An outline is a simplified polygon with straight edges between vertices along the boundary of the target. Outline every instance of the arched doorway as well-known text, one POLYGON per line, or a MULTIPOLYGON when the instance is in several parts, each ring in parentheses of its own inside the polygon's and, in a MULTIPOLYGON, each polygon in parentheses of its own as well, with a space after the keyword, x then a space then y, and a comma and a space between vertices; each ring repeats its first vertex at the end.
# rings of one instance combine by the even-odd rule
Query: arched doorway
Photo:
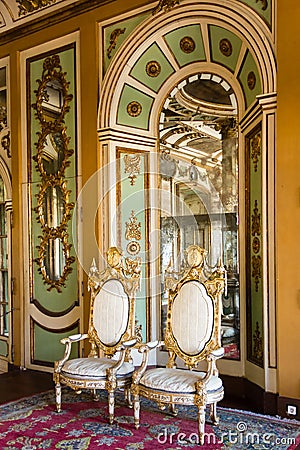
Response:
MULTIPOLYGON (((215 102, 213 116, 236 120, 237 128, 231 136, 227 135, 230 147, 236 149, 234 164, 232 154, 230 160, 231 170, 223 170, 221 196, 229 202, 238 197, 228 234, 236 241, 234 258, 239 267, 238 279, 234 274, 232 280, 238 287, 241 302, 238 317, 229 309, 228 333, 241 333, 237 358, 222 361, 220 365, 222 373, 245 375, 267 389, 274 384, 276 361, 274 354, 275 339, 274 326, 274 298, 268 295, 275 276, 270 251, 274 237, 272 213, 266 222, 267 204, 272 204, 274 194, 272 164, 274 152, 275 114, 275 61, 273 49, 273 38, 267 25, 248 8, 225 1, 214 1, 208 5, 201 2, 184 1, 174 8, 147 15, 145 10, 139 25, 134 28, 129 18, 120 17, 120 24, 130 31, 111 61, 103 60, 105 75, 100 91, 99 116, 99 131, 101 166, 109 167, 105 182, 110 185, 105 212, 113 225, 105 234, 104 249, 114 241, 143 260, 145 269, 143 290, 139 301, 137 321, 142 327, 144 339, 161 337, 161 233, 162 229, 160 195, 161 162, 166 163, 166 154, 185 160, 187 176, 191 178, 175 185, 182 199, 191 193, 190 183, 201 176, 201 157, 190 149, 183 155, 173 132, 167 137, 173 146, 165 152, 161 125, 166 104, 174 99, 191 112, 198 100, 199 109, 211 107, 206 97, 191 101, 191 92, 183 92, 183 87, 200 80, 202 75, 209 77, 210 82, 221 87, 222 82, 230 92, 226 117, 226 104, 220 109, 221 102, 215 102), (140 233, 127 239, 125 230, 138 226, 140 233), (232 187, 232 163, 236 172, 238 162, 238 175, 232 187), (230 323, 233 314, 235 324, 230 323), (224 186, 231 189, 225 193, 224 186), (265 316, 269 309, 268 322, 265 316)), ((212 233, 205 225, 202 233, 211 243, 212 233)), ((224 247, 224 233, 217 251, 223 253, 224 247)), ((110 25, 108 32, 119 30, 116 25, 110 25)), ((201 209, 205 206, 203 186, 202 191, 201 209)), ((222 156, 221 167, 229 160, 222 156)), ((217 185, 219 176, 212 175, 217 185)), ((235 304, 236 297, 234 293, 231 304, 235 304)), ((165 216, 173 217, 173 211, 165 216)), ((225 144, 222 139, 225 154, 225 144)))

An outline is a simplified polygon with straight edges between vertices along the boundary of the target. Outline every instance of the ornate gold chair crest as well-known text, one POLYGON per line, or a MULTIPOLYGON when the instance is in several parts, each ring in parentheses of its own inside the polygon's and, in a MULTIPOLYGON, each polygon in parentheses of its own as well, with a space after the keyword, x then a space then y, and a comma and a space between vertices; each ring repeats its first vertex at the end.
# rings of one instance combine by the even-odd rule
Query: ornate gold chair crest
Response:
POLYGON ((166 278, 166 287, 168 291, 168 305, 167 322, 164 342, 154 342, 142 345, 138 350, 143 353, 143 360, 141 365, 134 373, 132 378, 133 382, 131 389, 133 395, 135 427, 139 428, 140 396, 156 401, 161 409, 168 405, 172 414, 178 413, 174 405, 196 405, 198 409, 198 421, 199 443, 204 444, 205 408, 208 403, 210 407, 210 416, 214 423, 218 423, 216 412, 216 403, 222 399, 224 394, 222 382, 218 375, 216 360, 224 355, 224 351, 221 345, 220 328, 221 324, 222 302, 221 298, 226 284, 226 272, 220 261, 215 269, 208 272, 205 258, 206 250, 192 244, 186 251, 187 266, 179 277, 169 269, 166 278), (158 368, 146 370, 149 350, 164 344, 170 356, 166 368, 158 368), (176 357, 181 359, 190 370, 176 368, 176 357), (193 371, 201 361, 206 361, 206 368, 202 371, 193 371))
POLYGON ((62 339, 61 342, 66 345, 64 356, 61 360, 55 362, 53 375, 55 386, 57 412, 61 411, 61 384, 66 385, 80 393, 81 388, 91 390, 95 396, 97 390, 107 390, 108 394, 109 416, 109 422, 112 423, 114 419, 114 391, 118 388, 124 389, 126 397, 130 404, 130 391, 131 379, 134 368, 130 356, 130 351, 137 341, 135 337, 135 298, 136 292, 140 285, 140 261, 122 257, 122 253, 117 247, 111 247, 107 253, 107 267, 102 273, 98 272, 94 262, 91 267, 88 282, 88 287, 91 292, 89 327, 87 334, 78 334, 62 339), (72 343, 80 341, 88 338, 91 345, 89 356, 80 358, 70 359, 72 343), (101 352, 104 356, 100 357, 101 352))

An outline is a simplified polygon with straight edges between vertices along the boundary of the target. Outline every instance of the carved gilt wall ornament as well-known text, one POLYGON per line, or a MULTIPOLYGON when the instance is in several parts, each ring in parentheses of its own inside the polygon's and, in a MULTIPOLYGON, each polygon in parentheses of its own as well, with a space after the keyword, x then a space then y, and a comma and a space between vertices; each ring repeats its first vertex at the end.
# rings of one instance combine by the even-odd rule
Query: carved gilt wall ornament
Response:
POLYGON ((254 237, 252 244, 252 249, 255 254, 259 253, 260 249, 260 240, 256 237, 254 237))
POLYGON ((139 116, 141 114, 142 110, 142 106, 139 102, 135 101, 131 101, 127 106, 127 111, 130 116, 135 117, 139 116))
POLYGON ((260 332, 259 325, 258 321, 257 320, 255 331, 253 335, 253 344, 254 342, 253 349, 253 355, 256 360, 261 363, 263 360, 263 344, 262 337, 260 332))
POLYGON ((225 39, 221 39, 219 43, 219 48, 222 54, 227 57, 231 56, 232 52, 232 45, 230 41, 228 39, 224 38, 225 39))
POLYGON ((254 167, 254 171, 257 172, 257 169, 259 158, 261 155, 261 135, 259 132, 251 141, 251 157, 253 161, 254 167))
POLYGON ((268 0, 256 0, 256 3, 261 2, 262 4, 262 10, 266 10, 268 7, 268 0))
POLYGON ((108 48, 107 49, 107 56, 110 60, 111 56, 112 50, 114 50, 117 44, 118 39, 120 35, 125 33, 126 29, 127 28, 120 29, 122 28, 118 28, 114 30, 113 30, 110 36, 110 44, 108 48))
POLYGON ((1 145, 4 151, 6 151, 8 159, 9 158, 11 158, 10 147, 10 132, 11 131, 7 130, 6 134, 3 135, 1 139, 1 145))
POLYGON ((125 239, 128 240, 134 239, 137 240, 141 240, 142 236, 141 231, 141 222, 138 222, 134 212, 132 209, 131 215, 128 222, 125 223, 126 227, 125 235, 125 239))
POLYGON ((132 242, 129 242, 126 248, 126 249, 129 254, 134 255, 138 254, 140 251, 140 245, 139 243, 135 241, 130 241, 132 242))
POLYGON ((180 40, 180 47, 183 52, 187 54, 192 53, 195 49, 196 45, 194 40, 190 37, 186 36, 180 40))
POLYGON ((258 288, 261 277, 261 271, 262 261, 260 256, 252 256, 252 277, 254 278, 255 282, 255 288, 256 292, 258 292, 258 288))
POLYGON ((125 173, 129 173, 130 182, 132 186, 135 184, 135 180, 136 178, 140 173, 141 159, 140 155, 136 154, 132 155, 126 154, 125 156, 124 154, 125 173))
POLYGON ((251 232, 252 236, 256 236, 254 235, 260 236, 261 234, 261 217, 258 211, 258 202, 259 201, 255 200, 253 212, 252 217, 252 223, 251 232))
POLYGON ((256 77, 254 72, 252 71, 250 72, 249 73, 247 79, 247 83, 250 90, 253 90, 255 88, 256 82, 256 77))
POLYGON ((42 76, 37 82, 39 87, 34 92, 36 96, 36 101, 32 106, 36 112, 35 116, 40 125, 40 129, 37 133, 38 139, 35 144, 36 152, 32 159, 36 162, 36 169, 41 179, 36 196, 38 205, 33 209, 37 214, 37 220, 41 227, 40 243, 37 247, 38 253, 36 260, 45 284, 49 286, 48 290, 55 288, 59 293, 65 282, 72 269, 71 265, 76 259, 70 255, 71 246, 69 242, 68 225, 74 205, 69 199, 71 191, 67 187, 67 182, 65 176, 65 170, 70 164, 70 158, 74 151, 68 147, 70 139, 67 135, 65 124, 65 116, 69 109, 69 104, 73 97, 68 93, 69 84, 60 64, 60 59, 58 55, 54 55, 44 60, 42 76))
POLYGON ((160 64, 156 61, 149 61, 146 66, 146 72, 148 76, 153 77, 157 77, 161 72, 161 68, 160 64))
POLYGON ((160 0, 157 6, 153 9, 152 14, 154 15, 160 12, 161 11, 169 12, 175 5, 179 5, 179 0, 160 0))
POLYGON ((38 10, 50 5, 56 2, 56 0, 17 0, 17 2, 19 6, 19 16, 25 15, 29 13, 31 13, 38 10))

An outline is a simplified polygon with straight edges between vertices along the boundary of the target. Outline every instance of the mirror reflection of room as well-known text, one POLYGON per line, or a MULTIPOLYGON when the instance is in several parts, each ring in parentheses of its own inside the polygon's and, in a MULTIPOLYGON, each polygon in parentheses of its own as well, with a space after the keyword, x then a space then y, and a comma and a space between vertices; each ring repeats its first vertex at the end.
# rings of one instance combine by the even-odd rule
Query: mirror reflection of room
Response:
MULTIPOLYGON (((161 205, 161 260, 162 286, 166 269, 171 266, 173 271, 181 271, 184 263, 184 249, 191 245, 195 244, 207 249, 210 256, 208 266, 216 266, 220 247, 222 251, 222 258, 228 274, 228 283, 227 292, 223 295, 222 340, 226 357, 232 359, 239 359, 239 270, 238 247, 238 146, 236 98, 230 85, 220 77, 209 73, 201 73, 183 81, 178 89, 173 90, 165 102, 161 116, 160 127, 160 141, 161 205)), ((167 297, 162 293, 161 318, 161 333, 163 337, 166 320, 167 297)))

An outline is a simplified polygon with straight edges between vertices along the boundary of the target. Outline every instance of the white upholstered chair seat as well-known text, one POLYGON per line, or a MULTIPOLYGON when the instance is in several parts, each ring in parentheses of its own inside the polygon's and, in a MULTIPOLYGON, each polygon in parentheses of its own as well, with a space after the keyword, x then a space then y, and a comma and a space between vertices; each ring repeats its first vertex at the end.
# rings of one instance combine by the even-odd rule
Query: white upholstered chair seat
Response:
MULTIPOLYGON (((140 385, 159 391, 162 391, 178 393, 196 393, 195 383, 203 378, 207 374, 203 372, 188 371, 182 369, 162 368, 152 369, 145 372, 140 381, 140 385)), ((206 385, 207 393, 214 392, 222 389, 222 380, 217 376, 212 376, 206 385)))
MULTIPOLYGON (((75 378, 81 378, 85 379, 88 378, 96 380, 104 378, 105 379, 107 375, 106 372, 107 369, 112 367, 118 362, 114 359, 102 358, 76 358, 78 359, 73 359, 66 362, 61 373, 65 375, 71 376, 75 378)), ((131 376, 134 369, 133 364, 128 362, 124 362, 120 368, 117 373, 117 377, 124 376, 131 376)))

